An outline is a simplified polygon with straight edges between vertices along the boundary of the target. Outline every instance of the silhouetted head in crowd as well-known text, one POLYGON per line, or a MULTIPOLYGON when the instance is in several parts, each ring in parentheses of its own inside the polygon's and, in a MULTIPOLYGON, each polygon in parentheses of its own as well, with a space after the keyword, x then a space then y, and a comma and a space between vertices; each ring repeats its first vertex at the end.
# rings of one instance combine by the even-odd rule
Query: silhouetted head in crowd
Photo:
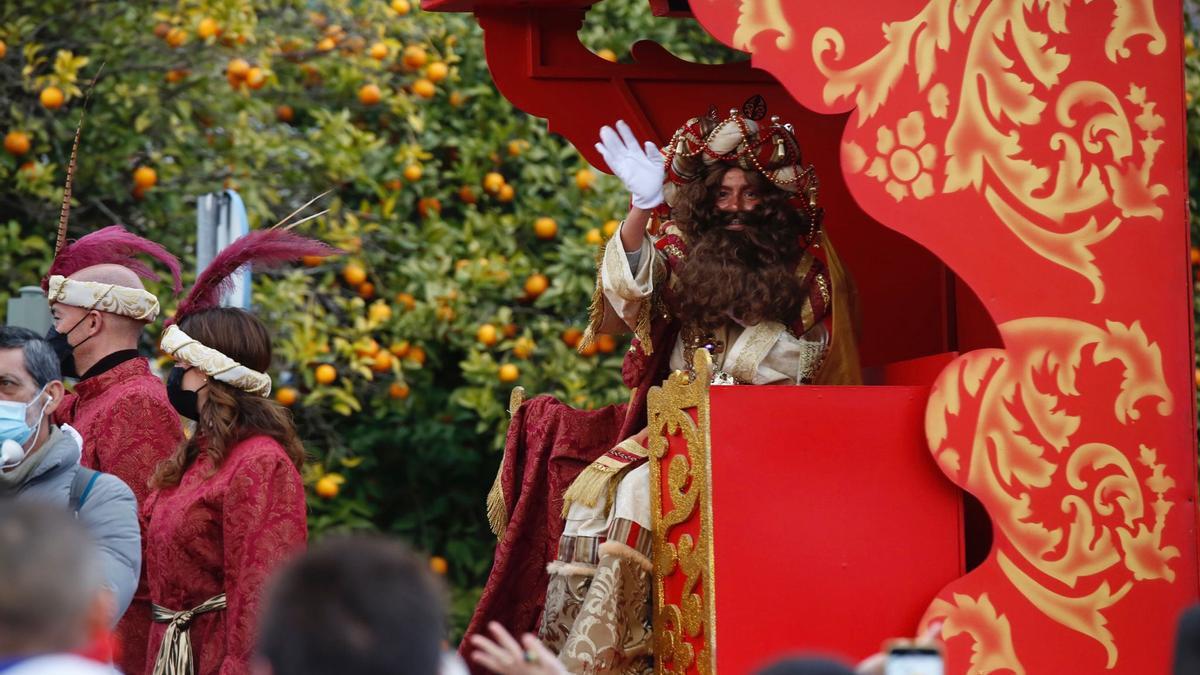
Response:
POLYGON ((439 671, 446 624, 444 593, 425 560, 398 542, 373 535, 325 539, 282 569, 269 588, 262 617, 257 673, 277 675, 436 675, 439 671))
POLYGON ((87 532, 61 508, 0 498, 0 661, 38 655, 71 652, 85 647, 94 636, 108 627, 112 599, 106 587, 98 552, 87 532))
POLYGON ((1174 675, 1193 675, 1200 672, 1200 605, 1194 605, 1181 615, 1178 626, 1175 649, 1174 675))
POLYGON ((834 661, 822 658, 786 658, 758 671, 756 675, 854 675, 854 671, 849 667, 834 661))

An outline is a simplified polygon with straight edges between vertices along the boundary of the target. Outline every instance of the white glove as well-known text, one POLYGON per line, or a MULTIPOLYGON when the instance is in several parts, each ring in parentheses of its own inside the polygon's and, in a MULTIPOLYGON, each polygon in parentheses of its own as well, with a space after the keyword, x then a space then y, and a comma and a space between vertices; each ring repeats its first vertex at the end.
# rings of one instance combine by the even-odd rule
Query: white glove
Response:
POLYGON ((609 167, 632 195, 632 203, 635 207, 648 210, 656 207, 663 202, 664 158, 654 144, 650 142, 641 145, 625 122, 620 120, 616 124, 616 131, 607 125, 600 129, 600 142, 594 146, 605 160, 609 167))

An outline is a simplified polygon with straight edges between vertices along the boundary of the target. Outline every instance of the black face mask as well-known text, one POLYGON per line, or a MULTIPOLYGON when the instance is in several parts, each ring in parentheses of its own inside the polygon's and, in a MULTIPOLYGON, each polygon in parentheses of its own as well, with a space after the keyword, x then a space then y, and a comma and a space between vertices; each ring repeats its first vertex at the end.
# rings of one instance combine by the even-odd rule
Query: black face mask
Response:
POLYGON ((182 388, 182 382, 184 375, 189 368, 174 366, 168 376, 166 386, 169 401, 179 415, 193 421, 197 421, 199 416, 198 399, 198 390, 186 390, 182 388))
POLYGON ((45 338, 54 351, 59 361, 62 376, 76 379, 80 377, 75 362, 73 350, 91 338, 91 334, 77 345, 70 345, 68 337, 89 315, 85 314, 80 320, 65 333, 61 333, 52 325, 45 338))

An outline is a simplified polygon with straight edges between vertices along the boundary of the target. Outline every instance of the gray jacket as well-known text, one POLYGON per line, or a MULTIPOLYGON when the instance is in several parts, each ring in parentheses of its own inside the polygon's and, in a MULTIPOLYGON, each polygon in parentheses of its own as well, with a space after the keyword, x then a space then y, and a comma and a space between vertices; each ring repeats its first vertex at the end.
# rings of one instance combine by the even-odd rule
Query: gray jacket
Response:
MULTIPOLYGON (((114 625, 127 608, 137 587, 141 565, 141 543, 136 500, 130 488, 116 476, 100 472, 78 514, 79 520, 92 535, 100 551, 106 583, 114 595, 116 613, 113 619, 114 625)), ((81 450, 78 434, 72 429, 54 426, 42 447, 26 461, 38 459, 38 464, 19 486, 13 487, 0 484, 0 494, 15 494, 18 499, 34 499, 68 508, 71 485, 80 466, 81 450)))

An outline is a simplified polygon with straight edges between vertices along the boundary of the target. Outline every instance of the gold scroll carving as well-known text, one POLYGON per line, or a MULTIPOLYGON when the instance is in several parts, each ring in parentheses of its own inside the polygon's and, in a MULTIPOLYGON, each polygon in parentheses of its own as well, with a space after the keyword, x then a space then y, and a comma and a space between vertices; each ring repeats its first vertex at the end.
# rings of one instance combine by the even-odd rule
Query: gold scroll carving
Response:
POLYGON ((654 605, 653 616, 655 665, 656 673, 714 672, 715 618, 713 599, 713 570, 710 441, 710 413, 708 393, 712 360, 705 349, 696 349, 694 355, 694 374, 675 371, 662 386, 654 388, 648 394, 648 408, 653 544, 654 605), (665 579, 681 573, 685 580, 680 598, 668 600, 665 593, 665 579), (680 434, 686 444, 687 452, 667 459, 668 436, 680 434), (682 524, 692 519, 698 508, 700 512, 699 537, 679 531, 682 524), (694 421, 688 411, 694 407, 698 418, 694 421), (698 638, 702 646, 698 653, 693 644, 698 638), (665 470, 667 487, 660 490, 665 470))

